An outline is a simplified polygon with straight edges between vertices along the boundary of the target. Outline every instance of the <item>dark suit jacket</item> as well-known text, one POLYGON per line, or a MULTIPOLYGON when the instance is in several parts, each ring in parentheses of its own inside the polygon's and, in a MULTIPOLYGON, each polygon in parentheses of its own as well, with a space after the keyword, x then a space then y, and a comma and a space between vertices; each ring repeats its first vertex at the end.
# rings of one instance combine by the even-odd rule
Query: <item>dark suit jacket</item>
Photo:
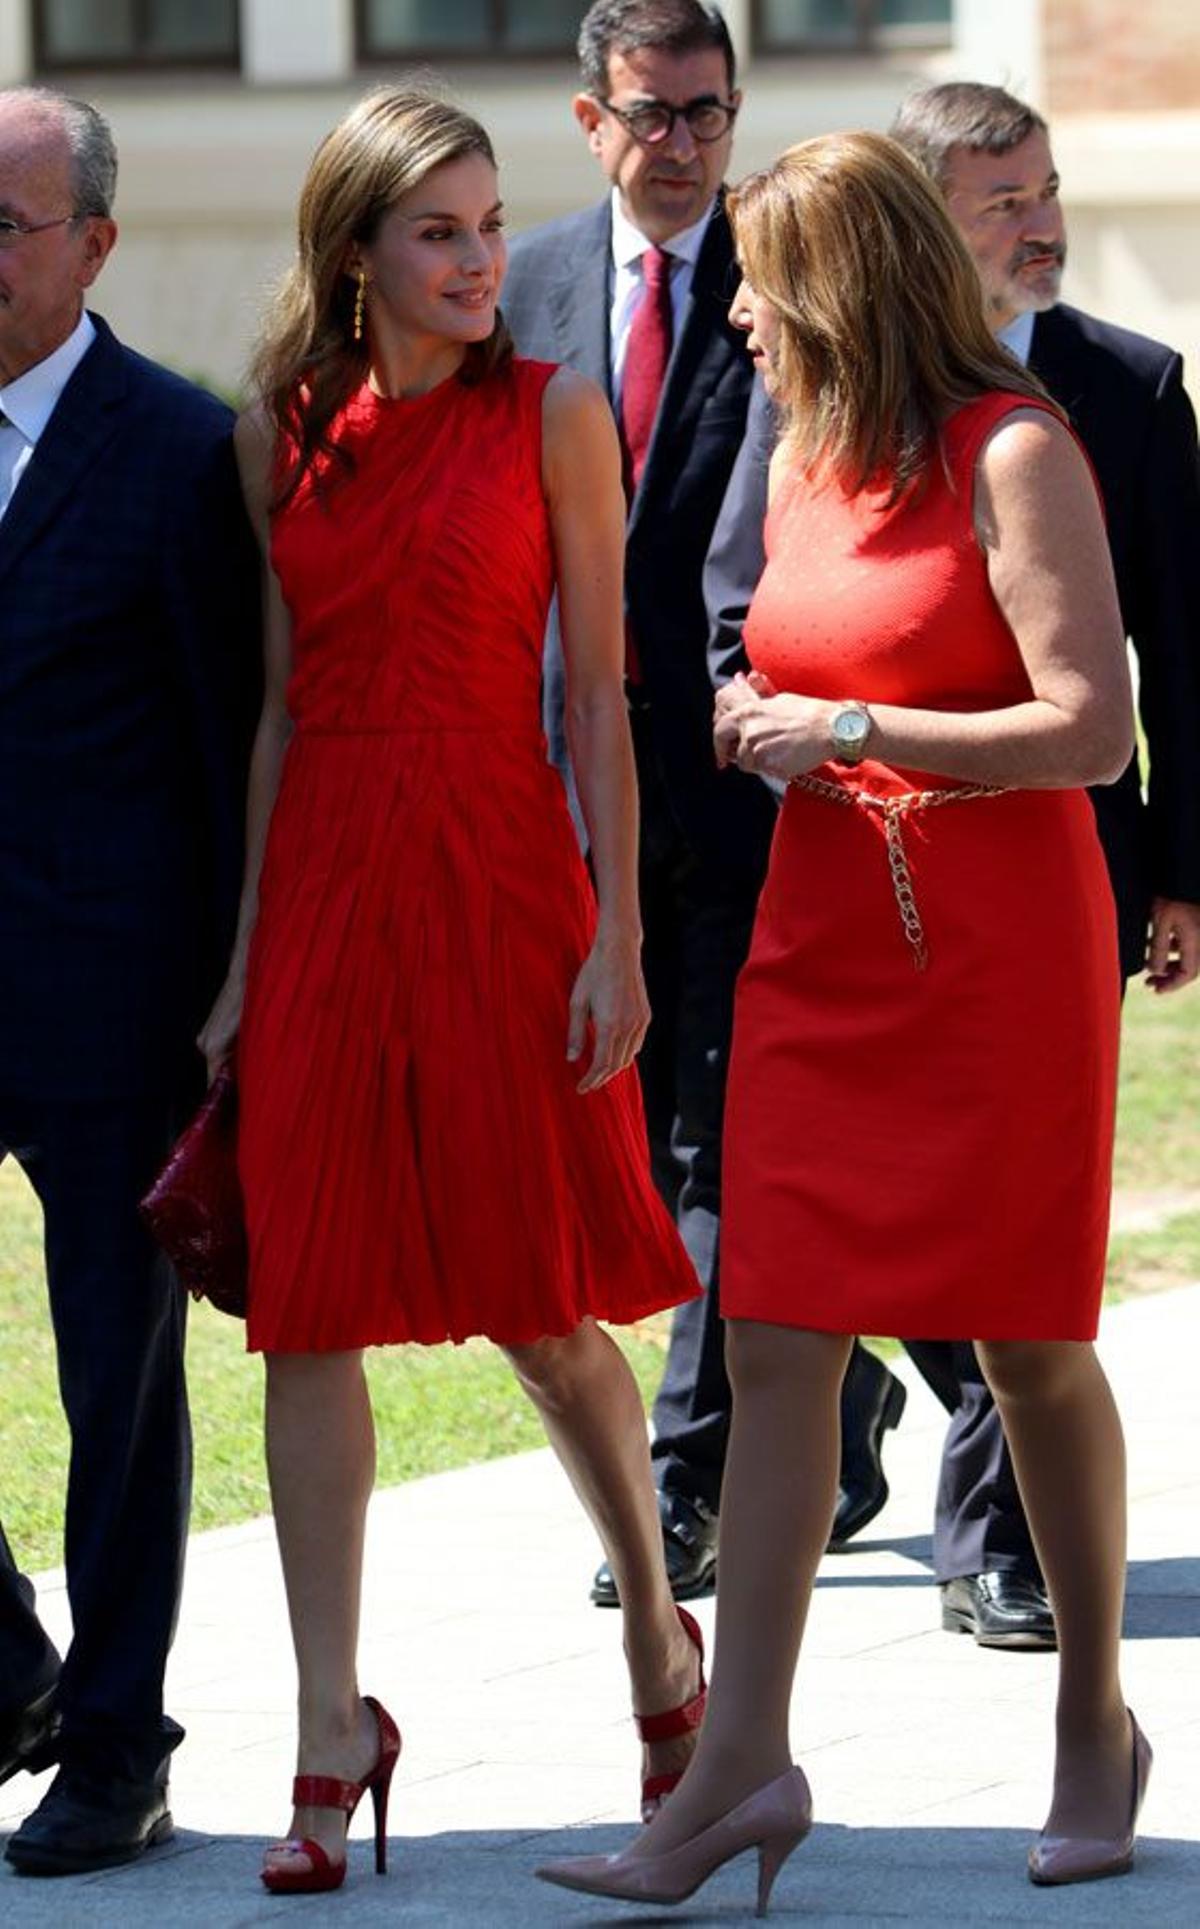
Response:
POLYGON ((1200 904, 1200 467, 1195 416, 1183 386, 1182 358, 1168 347, 1060 304, 1036 317, 1029 363, 1070 416, 1095 466, 1105 503, 1109 538, 1123 616, 1138 662, 1140 710, 1149 753, 1148 804, 1143 804, 1136 758, 1116 785, 1092 791, 1120 914, 1123 968, 1130 974, 1143 967, 1146 924, 1152 894, 1200 904))
MULTIPOLYGON (((655 746, 677 823, 694 851, 706 861, 741 872, 760 861, 771 831, 771 807, 760 786, 738 773, 718 774, 712 751, 712 691, 706 664, 707 622, 700 586, 704 558, 743 433, 753 370, 741 336, 726 321, 734 274, 730 231, 722 207, 718 207, 698 257, 686 310, 678 328, 643 477, 630 508, 626 553, 626 603, 638 652, 655 746)), ((612 292, 611 203, 604 204, 515 238, 502 305, 521 354, 569 364, 610 394, 609 316, 612 292)), ((559 673, 551 638, 547 650, 547 684, 559 673)), ((563 751, 550 716, 551 749, 558 762, 563 751)))
MULTIPOLYGON (((1123 970, 1130 975, 1142 969, 1151 897, 1155 894, 1200 904, 1200 469, 1195 418, 1182 384, 1182 359, 1169 348, 1060 304, 1036 318, 1029 364, 1068 413, 1091 457, 1101 487, 1122 613, 1139 665, 1139 702, 1150 758, 1149 802, 1144 804, 1136 758, 1117 783, 1091 792, 1118 905, 1123 970)), ((712 622, 710 657, 713 675, 720 681, 741 664, 741 623, 761 569, 767 462, 774 433, 769 406, 760 394, 752 406, 747 434, 714 537, 704 584, 712 622)))
POLYGON ((232 458, 232 412, 219 400, 126 349, 98 319, 96 337, 62 395, 0 525, 0 1092, 83 1099, 162 1090, 182 1077, 195 1028, 224 969, 239 889, 245 760, 258 663, 256 567, 232 458))

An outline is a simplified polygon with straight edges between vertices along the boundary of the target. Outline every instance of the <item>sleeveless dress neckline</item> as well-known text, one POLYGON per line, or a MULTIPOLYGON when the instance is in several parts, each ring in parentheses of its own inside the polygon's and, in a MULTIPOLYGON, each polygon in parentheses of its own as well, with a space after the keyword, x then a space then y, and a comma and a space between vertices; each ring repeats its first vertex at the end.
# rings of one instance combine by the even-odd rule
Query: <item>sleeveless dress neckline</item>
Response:
POLYGON ((462 382, 461 365, 450 374, 442 378, 430 388, 413 395, 388 396, 372 386, 369 375, 356 393, 356 399, 364 400, 384 415, 392 411, 407 412, 428 405, 443 404, 458 389, 465 390, 474 385, 462 382))

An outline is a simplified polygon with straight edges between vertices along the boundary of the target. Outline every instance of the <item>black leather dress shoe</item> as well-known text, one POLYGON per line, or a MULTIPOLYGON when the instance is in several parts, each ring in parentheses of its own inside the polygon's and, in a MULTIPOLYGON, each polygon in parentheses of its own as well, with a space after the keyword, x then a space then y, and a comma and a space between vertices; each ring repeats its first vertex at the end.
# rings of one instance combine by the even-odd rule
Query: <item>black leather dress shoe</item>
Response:
POLYGON ((836 1553, 877 1516, 886 1503, 890 1492, 881 1461, 883 1434, 899 1424, 907 1401, 907 1388, 872 1354, 857 1344, 848 1367, 842 1394, 842 1453, 837 1504, 828 1549, 836 1553))
POLYGON ((168 1840, 174 1834, 166 1780, 135 1782, 115 1778, 103 1781, 78 1769, 62 1766, 41 1803, 10 1838, 5 1850, 6 1859, 19 1873, 34 1876, 68 1875, 106 1868, 134 1860, 148 1849, 168 1840))
POLYGON ((52 1685, 10 1716, 0 1721, 0 1786, 21 1771, 36 1773, 50 1766, 57 1758, 57 1736, 60 1723, 55 1705, 56 1686, 52 1685))
POLYGON ((1058 1646, 1053 1615, 1043 1583, 1035 1576, 1012 1570, 997 1570, 955 1578, 941 1585, 943 1630, 971 1634, 978 1645, 985 1647, 1052 1650, 1058 1646))
MULTIPOLYGON (((702 1502, 659 1491, 658 1499, 667 1572, 673 1596, 678 1601, 685 1601, 711 1591, 716 1579, 717 1515, 702 1502)), ((610 1568, 606 1562, 597 1569, 589 1598, 598 1606, 618 1607, 619 1598, 610 1568)))

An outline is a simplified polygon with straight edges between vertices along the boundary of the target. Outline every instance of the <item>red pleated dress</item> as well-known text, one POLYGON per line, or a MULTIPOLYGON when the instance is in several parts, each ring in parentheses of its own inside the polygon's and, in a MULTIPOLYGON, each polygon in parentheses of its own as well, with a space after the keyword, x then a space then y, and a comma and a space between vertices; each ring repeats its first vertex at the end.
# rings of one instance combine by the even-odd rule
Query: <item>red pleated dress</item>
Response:
POLYGON ((308 480, 274 520, 272 556, 292 618, 294 665, 287 703, 295 725, 269 830, 239 1048, 240 1156, 250 1244, 249 1347, 318 1352, 392 1341, 459 1341, 476 1334, 515 1344, 568 1333, 587 1315, 625 1322, 696 1294, 696 1276, 651 1182, 637 1073, 632 1069, 585 1097, 575 1090, 583 1068, 565 1060, 569 993, 591 942, 596 909, 558 775, 548 766, 540 722, 540 654, 553 581, 551 538, 540 481, 542 397, 552 366, 522 361, 473 388, 454 378, 415 400, 384 400, 364 386, 334 427, 356 467, 348 481, 324 463, 322 493, 308 480))
MULTIPOLYGON (((790 786, 782 808, 749 958, 739 982, 725 1134, 722 1308, 725 1315, 835 1332, 964 1339, 1088 1339, 1096 1333, 1108 1227, 1120 985, 1113 898, 1086 791, 1012 790, 906 812, 900 831, 928 956, 922 969, 901 917, 881 810, 790 786)), ((767 566, 745 627, 749 658, 782 691, 963 712, 1016 704, 1032 694, 1015 640, 992 594, 971 520, 974 470, 985 435, 1025 397, 993 393, 960 409, 943 431, 949 479, 935 462, 923 495, 886 509, 886 489, 852 497, 793 477, 774 501, 767 525, 767 566)), ((868 759, 854 770, 831 763, 813 774, 853 794, 966 789, 934 773, 892 769, 868 759)))

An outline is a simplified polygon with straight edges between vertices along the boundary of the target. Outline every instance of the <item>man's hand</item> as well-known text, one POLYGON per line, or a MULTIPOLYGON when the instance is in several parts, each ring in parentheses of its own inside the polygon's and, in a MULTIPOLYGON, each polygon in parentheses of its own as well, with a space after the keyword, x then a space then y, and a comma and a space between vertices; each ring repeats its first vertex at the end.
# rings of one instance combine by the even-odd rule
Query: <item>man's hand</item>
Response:
POLYGON ((1146 983, 1157 993, 1177 991, 1195 980, 1200 973, 1200 904, 1157 898, 1153 902, 1148 946, 1146 983))

